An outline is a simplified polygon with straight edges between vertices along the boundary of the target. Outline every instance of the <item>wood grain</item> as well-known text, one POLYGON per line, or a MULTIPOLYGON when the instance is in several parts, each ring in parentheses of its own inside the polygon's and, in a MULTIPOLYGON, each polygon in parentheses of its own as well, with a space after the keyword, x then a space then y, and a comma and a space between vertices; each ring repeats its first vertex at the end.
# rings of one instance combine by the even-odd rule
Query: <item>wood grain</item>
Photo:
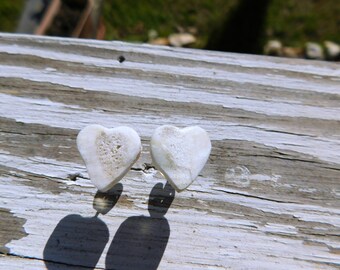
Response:
POLYGON ((340 66, 332 63, 162 47, 124 43, 0 34, 0 242, 1 248, 0 269, 133 269, 136 264, 142 269, 201 269, 337 269, 340 264, 340 66), (121 182, 121 189, 108 214, 95 217, 96 211, 93 207, 96 191, 89 179, 83 162, 76 148, 75 140, 80 128, 95 123, 110 127, 125 125, 135 128, 142 138, 143 151, 140 159, 121 182), (207 130, 212 140, 213 149, 208 163, 200 176, 186 191, 176 194, 162 214, 156 217, 152 199, 166 192, 159 187, 166 184, 164 178, 150 165, 149 140, 154 129, 164 123, 181 127, 198 125, 207 130), (67 241, 67 251, 53 242, 61 239, 67 241), (126 60, 121 63, 116 59, 123 55, 126 60))

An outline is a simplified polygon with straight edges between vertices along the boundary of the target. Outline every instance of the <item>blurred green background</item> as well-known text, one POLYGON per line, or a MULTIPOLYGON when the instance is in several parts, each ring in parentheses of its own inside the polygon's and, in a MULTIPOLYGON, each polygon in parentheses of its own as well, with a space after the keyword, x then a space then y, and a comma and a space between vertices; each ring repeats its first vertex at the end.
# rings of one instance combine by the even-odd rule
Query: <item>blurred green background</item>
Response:
MULTIPOLYGON (((241 25, 244 20, 255 20, 252 16, 258 12, 244 11, 240 8, 240 0, 104 0, 103 15, 106 28, 105 39, 144 42, 148 41, 148 33, 151 29, 156 30, 159 36, 165 37, 182 29, 194 31, 198 41, 192 46, 198 48, 206 48, 219 41, 216 38, 217 34, 222 35, 227 35, 229 39, 238 38, 237 36, 244 34, 241 25), (229 29, 224 30, 227 24, 229 29)), ((323 42, 325 40, 331 40, 340 44, 340 0, 262 0, 262 5, 265 5, 265 12, 262 19, 261 31, 257 33, 258 37, 259 48, 269 39, 278 39, 289 46, 300 46, 307 41, 323 42)), ((0 32, 15 32, 25 0, 0 0, 0 32)), ((260 0, 245 0, 249 2, 257 2, 260 0)))

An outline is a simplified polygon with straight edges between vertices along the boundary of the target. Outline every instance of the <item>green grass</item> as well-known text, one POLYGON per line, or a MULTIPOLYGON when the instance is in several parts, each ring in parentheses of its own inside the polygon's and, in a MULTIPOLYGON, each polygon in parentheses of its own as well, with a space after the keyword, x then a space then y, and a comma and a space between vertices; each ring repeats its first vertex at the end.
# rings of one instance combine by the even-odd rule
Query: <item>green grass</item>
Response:
POLYGON ((340 44, 340 0, 273 0, 268 12, 267 23, 267 39, 275 38, 279 39, 285 44, 291 46, 300 46, 307 41, 323 42, 325 40, 331 40, 340 44))
POLYGON ((1 0, 0 3, 0 31, 3 32, 14 32, 16 28, 18 25, 18 23, 24 3, 24 0, 1 0))

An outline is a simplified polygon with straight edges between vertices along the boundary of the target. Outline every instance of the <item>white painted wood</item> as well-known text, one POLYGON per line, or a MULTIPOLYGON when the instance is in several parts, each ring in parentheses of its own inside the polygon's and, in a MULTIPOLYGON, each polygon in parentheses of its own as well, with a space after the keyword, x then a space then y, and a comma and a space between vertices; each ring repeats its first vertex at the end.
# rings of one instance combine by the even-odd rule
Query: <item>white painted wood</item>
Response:
POLYGON ((0 269, 79 269, 108 268, 133 269, 133 263, 139 263, 140 268, 158 269, 337 269, 340 265, 340 117, 340 69, 338 64, 314 61, 296 60, 112 42, 66 39, 0 34, 0 253, 0 269), (122 190, 119 200, 107 214, 94 218, 96 211, 92 204, 108 200, 114 205, 114 196, 104 199, 98 195, 88 176, 84 164, 76 147, 76 137, 79 130, 89 124, 99 124, 112 128, 121 125, 133 127, 142 137, 143 150, 140 159, 116 188, 116 196, 122 190), (208 163, 198 178, 187 190, 169 197, 169 187, 161 192, 160 185, 165 185, 164 177, 151 166, 150 137, 156 127, 166 124, 182 127, 197 125, 207 130, 212 141, 212 151, 208 163), (68 242, 70 250, 56 250, 53 244, 58 238, 68 242), (119 63, 117 57, 123 54, 127 61, 119 63), (163 207, 154 208, 160 203, 157 198, 164 198, 163 207), (138 256, 130 258, 129 251, 140 252, 138 256), (120 250, 126 254, 117 256, 120 250))

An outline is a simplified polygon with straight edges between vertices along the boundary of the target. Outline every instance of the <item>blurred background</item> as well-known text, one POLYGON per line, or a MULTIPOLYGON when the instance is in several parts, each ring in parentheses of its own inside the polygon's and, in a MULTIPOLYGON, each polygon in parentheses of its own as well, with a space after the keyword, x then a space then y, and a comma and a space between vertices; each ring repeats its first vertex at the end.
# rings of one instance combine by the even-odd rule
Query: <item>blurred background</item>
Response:
POLYGON ((163 45, 255 54, 262 54, 286 57, 291 57, 335 61, 340 61, 340 0, 0 0, 0 31, 42 35, 127 41, 163 45))

